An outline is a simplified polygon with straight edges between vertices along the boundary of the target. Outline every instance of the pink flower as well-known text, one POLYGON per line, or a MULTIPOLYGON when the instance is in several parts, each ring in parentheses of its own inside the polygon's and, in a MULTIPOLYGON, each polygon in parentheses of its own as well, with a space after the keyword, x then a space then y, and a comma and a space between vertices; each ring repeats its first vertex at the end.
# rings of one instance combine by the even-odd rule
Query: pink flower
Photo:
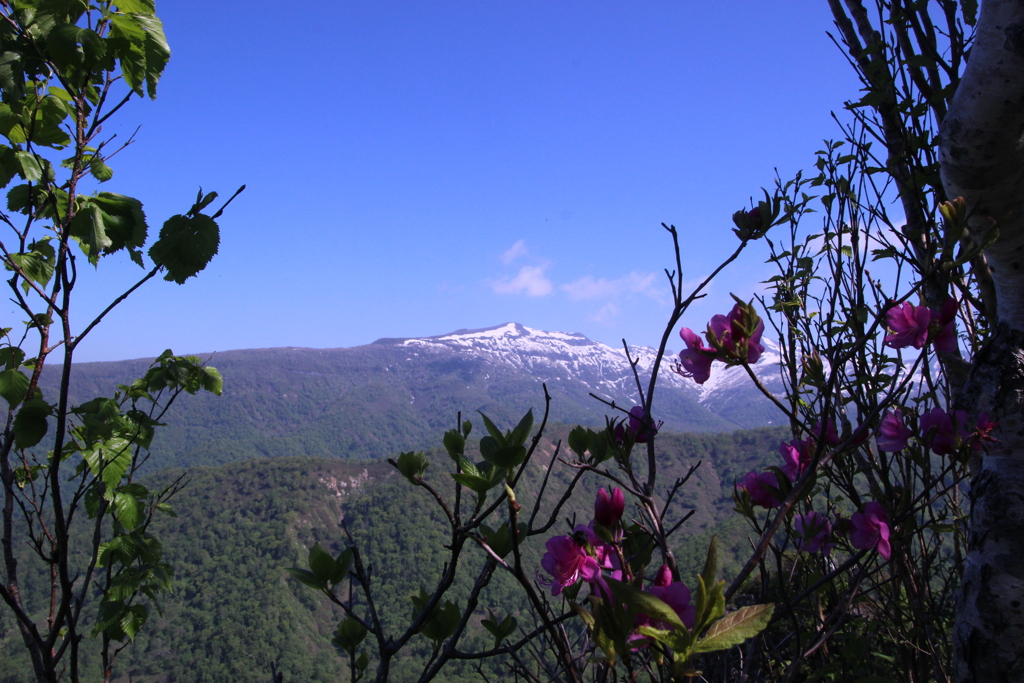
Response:
MULTIPOLYGON (((925 442, 936 455, 952 455, 958 451, 964 440, 969 438, 965 428, 968 420, 967 412, 960 410, 949 413, 937 407, 921 416, 920 423, 920 430, 925 442)), ((980 443, 976 443, 976 449, 980 449, 980 443)))
POLYGON ((795 516, 793 526, 796 537, 796 544, 799 551, 813 553, 824 550, 824 554, 828 555, 834 545, 826 542, 831 532, 831 524, 827 518, 814 511, 801 514, 795 516))
POLYGON ((675 371, 685 377, 692 377, 699 385, 704 383, 710 378, 710 368, 716 357, 716 351, 711 348, 705 347, 700 337, 689 328, 683 328, 679 331, 681 337, 687 345, 687 349, 679 353, 679 360, 676 364, 675 371))
POLYGON ((956 327, 956 315, 958 311, 958 302, 952 298, 947 298, 941 309, 931 309, 931 318, 934 336, 932 340, 937 351, 947 353, 953 353, 957 350, 958 342, 956 327))
POLYGON ((656 435, 663 422, 659 422, 651 425, 650 433, 643 425, 644 411, 642 406, 636 406, 631 409, 629 416, 629 429, 634 435, 634 439, 636 443, 647 443, 649 435, 656 435))
POLYGON ((893 452, 901 450, 907 446, 908 439, 912 435, 912 431, 904 425, 901 409, 896 409, 892 411, 887 411, 880 424, 876 441, 878 448, 884 451, 893 452))
POLYGON ((778 498, 778 480, 774 472, 766 471, 759 474, 752 471, 745 475, 743 482, 739 484, 739 488, 746 490, 750 496, 752 504, 771 509, 781 506, 781 502, 778 498))
POLYGON ((546 543, 547 552, 542 559, 542 567, 554 578, 550 582, 544 581, 545 585, 551 585, 552 591, 552 597, 558 595, 566 588, 573 585, 582 579, 592 582, 601 578, 601 569, 597 560, 588 555, 584 547, 578 543, 574 536, 557 536, 549 539, 546 543))
POLYGON ((765 350, 760 341, 764 328, 763 320, 758 319, 757 324, 747 337, 747 331, 752 323, 753 309, 738 302, 727 316, 714 315, 708 327, 708 338, 710 342, 712 336, 718 341, 718 345, 734 360, 741 361, 745 359, 747 363, 755 364, 765 350))
POLYGON ((784 460, 783 471, 790 480, 795 482, 811 464, 816 448, 813 440, 804 441, 796 440, 780 443, 779 451, 784 460))
MULTIPOLYGON (((827 425, 824 437, 824 442, 829 445, 838 445, 841 441, 836 429, 835 422, 830 420, 827 425)), ((820 438, 822 434, 822 422, 818 420, 813 427, 811 434, 816 439, 820 438)))
POLYGON ((998 426, 997 422, 991 421, 987 412, 983 412, 979 414, 976 426, 976 430, 971 434, 969 439, 972 449, 979 450, 982 448, 982 442, 988 442, 995 443, 999 441, 989 434, 998 426))
POLYGON ((890 531, 887 515, 881 505, 875 501, 865 504, 864 512, 853 513, 850 520, 851 527, 850 540, 853 547, 859 549, 876 548, 881 556, 887 560, 891 558, 890 531))
POLYGON ((884 340, 885 345, 895 349, 900 349, 912 346, 916 349, 922 349, 927 340, 928 330, 931 313, 927 307, 916 307, 908 302, 904 302, 898 306, 891 308, 886 315, 886 320, 890 333, 884 340))
POLYGON ((610 496, 603 487, 598 492, 595 502, 595 511, 594 518, 595 522, 610 529, 616 526, 619 522, 624 512, 624 508, 625 504, 623 492, 616 486, 610 496))
MULTIPOLYGON (((647 592, 669 605, 688 629, 692 629, 695 621, 695 606, 690 603, 691 597, 689 588, 682 582, 672 582, 672 574, 668 565, 662 565, 657 574, 654 582, 647 592)), ((650 622, 655 628, 664 629, 670 629, 671 625, 655 619, 650 622)))

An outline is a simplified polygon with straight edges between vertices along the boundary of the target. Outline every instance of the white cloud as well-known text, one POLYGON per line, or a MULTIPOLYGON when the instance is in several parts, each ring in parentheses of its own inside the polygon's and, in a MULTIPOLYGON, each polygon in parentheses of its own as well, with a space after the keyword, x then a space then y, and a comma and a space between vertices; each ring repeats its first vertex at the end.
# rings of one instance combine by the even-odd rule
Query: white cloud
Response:
POLYGON ((493 290, 500 294, 515 294, 524 293, 529 296, 536 297, 546 296, 553 291, 553 284, 546 276, 544 272, 548 266, 544 264, 539 266, 524 266, 514 278, 503 278, 490 283, 493 290))
POLYGON ((507 265, 518 258, 526 256, 529 253, 524 240, 519 240, 509 249, 501 255, 500 259, 502 263, 507 265))
POLYGON ((658 299, 663 294, 655 286, 658 276, 654 273, 645 273, 633 272, 623 277, 611 280, 604 278, 597 279, 588 275, 561 286, 572 300, 591 300, 596 299, 617 300, 628 294, 639 294, 658 299))

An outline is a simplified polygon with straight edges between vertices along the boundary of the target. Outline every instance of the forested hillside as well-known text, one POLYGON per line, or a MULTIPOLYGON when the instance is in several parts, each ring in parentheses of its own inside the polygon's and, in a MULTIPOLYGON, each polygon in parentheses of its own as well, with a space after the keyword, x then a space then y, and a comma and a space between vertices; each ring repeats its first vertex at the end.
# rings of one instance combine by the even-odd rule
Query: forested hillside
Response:
MULTIPOLYGON (((469 417, 478 409, 499 422, 513 422, 530 408, 539 409, 544 401, 541 382, 545 382, 552 397, 551 418, 561 423, 601 426, 611 410, 589 395, 594 391, 629 408, 635 401, 632 374, 622 354, 582 337, 576 345, 544 346, 532 340, 543 333, 516 326, 528 332, 515 339, 528 350, 516 349, 514 353, 474 354, 456 345, 426 344, 408 345, 392 339, 349 349, 267 349, 232 351, 210 356, 207 361, 225 377, 223 396, 183 396, 168 412, 154 446, 150 469, 222 464, 254 457, 384 458, 404 450, 420 448, 454 425, 458 411, 469 417)), ((713 396, 703 396, 693 383, 681 383, 676 375, 663 373, 667 377, 659 388, 658 417, 668 429, 683 432, 719 432, 777 424, 779 413, 762 396, 753 396, 748 381, 724 387, 713 396)), ((148 364, 146 360, 76 364, 72 401, 111 394, 115 386, 143 375, 148 364)), ((52 391, 59 367, 43 375, 43 391, 52 391)), ((778 376, 774 366, 760 368, 778 376)))
MULTIPOLYGON (((409 596, 441 572, 443 538, 435 504, 422 490, 411 486, 384 462, 288 457, 250 460, 223 466, 165 470, 147 478, 152 487, 185 474, 190 483, 173 502, 178 517, 162 516, 151 531, 163 542, 165 559, 176 568, 174 593, 163 602, 163 615, 155 613, 116 667, 118 681, 139 683, 269 681, 272 669, 283 673, 285 681, 333 680, 342 676, 342 661, 328 641, 338 618, 315 593, 288 577, 287 566, 305 566, 304 550, 317 541, 335 553, 343 548, 342 516, 372 568, 382 613, 394 621, 406 618, 412 609, 409 596)), ((699 460, 703 463, 681 493, 675 517, 696 510, 677 538, 682 571, 694 573, 707 544, 685 539, 709 534, 731 518, 733 479, 775 457, 782 433, 778 428, 720 434, 666 434, 659 441, 666 481, 670 481, 699 460)), ((0 676, 2 683, 29 682, 29 667, 22 659, 19 635, 5 612, 0 618, 0 659, 11 663, 0 676)), ((520 502, 531 506, 537 485, 560 437, 564 440, 568 427, 555 427, 521 488, 520 502)), ((581 521, 590 518, 598 480, 585 478, 554 530, 566 534, 574 512, 581 521)), ((499 574, 489 587, 481 604, 493 607, 496 613, 517 613, 517 594, 499 574)), ((427 477, 443 490, 451 487, 448 458, 443 452, 433 451, 427 477)), ((426 640, 393 671, 394 681, 412 680, 427 649, 426 640)), ((572 473, 571 467, 557 462, 539 514, 549 512, 559 487, 572 473)), ((729 558, 745 541, 745 530, 727 522, 731 534, 723 545, 724 573, 729 573, 729 558)), ((466 649, 484 645, 489 637, 478 627, 464 644, 466 649)), ((483 553, 472 551, 463 576, 472 576, 483 553)), ((471 671, 453 667, 445 680, 469 680, 471 671)), ((536 562, 545 539, 536 537, 530 545, 536 562)), ((466 579, 455 594, 465 596, 472 579, 466 579)))

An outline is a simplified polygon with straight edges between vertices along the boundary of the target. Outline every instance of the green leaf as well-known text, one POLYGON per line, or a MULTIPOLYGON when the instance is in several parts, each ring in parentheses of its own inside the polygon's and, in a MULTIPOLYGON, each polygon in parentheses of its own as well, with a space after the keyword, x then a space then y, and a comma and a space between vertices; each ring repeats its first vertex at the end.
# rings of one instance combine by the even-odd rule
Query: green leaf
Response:
POLYGON ((338 647, 353 655, 355 650, 363 640, 367 634, 367 629, 357 620, 350 617, 340 622, 333 641, 338 647))
POLYGON ((354 557, 354 552, 351 548, 347 548, 341 552, 335 560, 335 571, 331 577, 330 582, 335 585, 341 584, 347 576, 351 567, 354 557))
POLYGON ((413 483, 422 476, 429 465, 429 462, 423 453, 410 452, 405 452, 400 454, 395 465, 401 474, 413 483))
POLYGON ((323 549, 318 542, 309 550, 308 561, 310 569, 315 576, 317 580, 325 584, 335 575, 336 565, 334 558, 323 549))
POLYGON ((79 44, 83 39, 82 34, 87 30, 73 24, 64 23, 54 27, 47 36, 46 44, 51 57, 58 67, 65 67, 71 65, 80 65, 84 62, 85 54, 79 44))
POLYGON ((23 88, 24 76, 21 53, 12 51, 5 51, 0 54, 0 88, 6 96, 20 99, 24 94, 23 88))
POLYGON ((713 535, 709 545, 705 564, 701 574, 705 586, 713 586, 717 577, 717 535, 713 535))
POLYGON ((512 634, 518 626, 517 620, 511 615, 507 615, 503 620, 499 621, 492 611, 488 608, 489 619, 483 619, 481 623, 495 639, 495 647, 499 646, 502 640, 512 634))
POLYGON ((326 582, 319 580, 311 571, 294 567, 286 569, 291 575, 302 583, 310 587, 318 590, 322 590, 326 588, 326 582))
POLYGON ((480 415, 490 436, 500 445, 506 445, 505 436, 497 427, 486 415, 479 411, 477 411, 480 415))
POLYGON ((205 268, 217 252, 219 244, 219 229, 216 222, 208 216, 201 214, 191 217, 176 215, 167 220, 162 228, 158 239, 149 250, 149 255, 154 262, 166 269, 165 279, 181 284, 205 268))
POLYGON ((132 442, 122 436, 115 436, 104 443, 96 452, 102 457, 102 470, 100 476, 108 491, 113 493, 131 464, 133 457, 133 451, 132 442))
POLYGON ((14 153, 20 174, 25 180, 32 182, 37 182, 43 179, 43 171, 38 158, 31 152, 21 150, 14 153))
MULTIPOLYGON (((11 262, 20 269, 27 279, 44 286, 48 283, 54 271, 55 263, 55 251, 48 239, 33 242, 29 246, 30 251, 22 253, 9 255, 11 262)), ((27 293, 30 288, 28 282, 23 282, 22 286, 27 293)))
POLYGON ((114 0, 113 4, 120 12, 136 14, 151 14, 155 13, 155 3, 151 0, 114 0))
POLYGON ((102 251, 111 247, 113 243, 106 233, 102 212, 98 206, 86 200, 83 206, 73 218, 71 224, 71 235, 79 240, 79 243, 91 264, 96 265, 102 251))
POLYGON ((450 430, 443 436, 443 443, 449 455, 453 460, 457 461, 459 456, 464 455, 465 443, 465 439, 461 433, 457 430, 450 430))
POLYGON ((457 605, 447 599, 443 607, 435 609, 431 617, 423 627, 422 634, 431 640, 438 643, 448 638, 454 634, 462 617, 461 611, 457 605))
POLYGON ((532 428, 534 421, 532 407, 524 416, 508 438, 507 444, 514 446, 522 446, 528 437, 532 428))
POLYGON ((0 364, 9 370, 18 368, 24 360, 25 354, 21 349, 15 346, 0 347, 0 364))
POLYGON ((606 579, 615 600, 628 606, 634 614, 643 613, 654 619, 666 622, 678 629, 685 627, 673 608, 655 596, 625 583, 608 578, 606 579))
POLYGON ((162 23, 155 15, 138 14, 133 16, 145 33, 144 51, 145 57, 145 76, 148 96, 155 100, 157 84, 170 57, 170 49, 165 36, 162 23))
POLYGON ((587 430, 581 426, 577 426, 568 434, 568 442, 572 451, 582 460, 588 448, 587 430))
POLYGON ((694 652, 698 653, 729 649, 755 636, 765 629, 769 623, 774 610, 774 604, 761 604, 741 608, 725 616, 711 625, 706 634, 695 645, 694 652))
POLYGON ((142 84, 146 84, 146 93, 152 100, 156 95, 156 86, 169 59, 170 51, 160 20, 151 13, 110 14, 110 45, 120 62, 123 76, 127 85, 139 95, 143 95, 142 84))
POLYGON ((217 396, 221 396, 223 392, 223 378, 217 369, 210 366, 206 366, 202 368, 201 383, 203 389, 217 396))
POLYGON ((125 529, 130 531, 135 528, 142 517, 143 509, 142 503, 130 492, 122 489, 114 493, 112 504, 114 515, 117 520, 125 529))
POLYGON ((113 170, 98 156, 93 155, 89 163, 90 173, 100 182, 105 182, 111 179, 113 175, 113 170))
POLYGON ((500 445, 492 438, 488 436, 480 440, 480 450, 484 460, 494 466, 510 470, 522 463, 525 459, 527 451, 522 445, 500 445))
POLYGON ((38 444, 46 434, 48 426, 47 419, 52 413, 52 406, 39 398, 35 398, 24 403, 18 413, 13 423, 13 428, 16 448, 29 448, 38 444))
POLYGON ((124 248, 142 248, 147 238, 148 229, 142 203, 137 199, 119 194, 107 192, 100 192, 89 198, 90 203, 101 209, 106 234, 111 239, 111 244, 106 253, 112 253, 124 248))
POLYGON ((30 380, 25 374, 15 369, 0 371, 0 394, 8 403, 11 408, 23 401, 28 391, 30 380))

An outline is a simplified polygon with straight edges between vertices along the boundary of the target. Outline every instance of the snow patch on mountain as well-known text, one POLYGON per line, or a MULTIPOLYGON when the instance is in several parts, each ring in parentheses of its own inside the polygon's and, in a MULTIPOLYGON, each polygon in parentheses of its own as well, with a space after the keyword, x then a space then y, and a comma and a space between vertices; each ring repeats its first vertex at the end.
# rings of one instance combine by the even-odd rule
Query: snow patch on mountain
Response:
MULTIPOLYGON (((635 381, 626 352, 589 339, 578 333, 550 332, 533 329, 517 323, 508 323, 490 328, 458 331, 440 336, 395 340, 408 349, 448 349, 469 357, 476 357, 526 370, 545 381, 572 377, 586 382, 594 392, 612 396, 624 394, 636 398, 635 381)), ((659 382, 681 390, 703 404, 715 404, 717 398, 753 387, 745 369, 741 367, 727 368, 717 362, 707 383, 701 385, 672 371, 677 356, 666 355, 662 362, 659 382)), ((781 392, 782 384, 778 376, 779 354, 777 344, 765 339, 765 352, 753 367, 755 374, 773 392, 781 392)), ((643 346, 631 346, 628 353, 637 364, 637 370, 645 390, 657 353, 656 349, 643 346)))

